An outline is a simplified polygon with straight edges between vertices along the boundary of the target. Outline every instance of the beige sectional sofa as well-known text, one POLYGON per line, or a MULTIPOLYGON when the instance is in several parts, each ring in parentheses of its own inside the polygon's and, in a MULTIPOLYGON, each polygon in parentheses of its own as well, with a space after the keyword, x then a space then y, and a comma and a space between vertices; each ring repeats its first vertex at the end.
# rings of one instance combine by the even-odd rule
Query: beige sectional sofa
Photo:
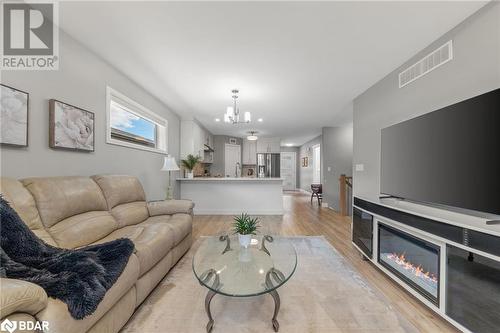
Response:
POLYGON ((35 234, 49 244, 59 247, 71 249, 124 237, 131 239, 135 245, 135 251, 117 282, 110 288, 94 313, 82 320, 76 320, 71 317, 65 303, 47 296, 44 290, 37 285, 19 280, 7 279, 0 279, 0 318, 14 320, 48 321, 50 333, 72 332, 117 332, 127 321, 135 310, 172 267, 187 251, 191 246, 192 216, 192 201, 180 200, 146 202, 144 190, 137 178, 123 175, 98 175, 91 177, 63 177, 31 178, 20 180, 0 178, 0 192, 35 234))

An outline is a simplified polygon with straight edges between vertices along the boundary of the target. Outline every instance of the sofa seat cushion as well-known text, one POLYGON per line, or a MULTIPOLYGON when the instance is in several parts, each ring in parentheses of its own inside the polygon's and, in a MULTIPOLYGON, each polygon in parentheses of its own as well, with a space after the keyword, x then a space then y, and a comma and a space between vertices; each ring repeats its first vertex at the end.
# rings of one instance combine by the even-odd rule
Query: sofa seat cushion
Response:
POLYGON ((149 218, 145 221, 139 224, 138 226, 146 225, 165 224, 172 230, 173 234, 173 248, 177 245, 188 235, 192 232, 192 216, 189 214, 181 214, 167 215, 162 215, 154 216, 149 218))
POLYGON ((96 244, 105 242, 120 238, 129 238, 135 243, 135 255, 139 258, 140 272, 140 277, 167 255, 170 250, 174 245, 174 234, 168 225, 155 223, 157 224, 139 225, 128 226, 117 230, 93 244, 96 244))
POLYGON ((74 319, 70 314, 65 303, 57 299, 49 298, 47 306, 41 311, 37 313, 36 318, 41 321, 45 320, 49 322, 50 332, 63 332, 82 333, 87 331, 109 310, 118 302, 120 298, 128 292, 134 285, 138 279, 139 275, 139 260, 135 255, 131 255, 126 267, 114 285, 109 289, 93 314, 81 320, 74 319))

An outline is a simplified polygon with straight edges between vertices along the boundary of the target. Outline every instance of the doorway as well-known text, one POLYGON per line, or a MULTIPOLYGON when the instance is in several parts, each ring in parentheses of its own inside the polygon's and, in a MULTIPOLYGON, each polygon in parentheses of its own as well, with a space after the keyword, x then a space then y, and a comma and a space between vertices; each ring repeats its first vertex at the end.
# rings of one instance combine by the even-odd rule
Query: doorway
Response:
POLYGON ((280 166, 281 164, 280 173, 281 177, 284 179, 283 184, 283 190, 296 190, 296 165, 297 161, 295 152, 281 152, 281 157, 280 166))
POLYGON ((313 171, 312 183, 315 184, 320 184, 321 182, 321 151, 320 144, 319 144, 312 147, 313 153, 313 159, 312 163, 313 171))
POLYGON ((241 176, 241 146, 232 144, 225 144, 225 157, 224 155, 225 163, 225 177, 237 177, 241 176), (237 175, 237 164, 239 164, 239 175, 237 175))

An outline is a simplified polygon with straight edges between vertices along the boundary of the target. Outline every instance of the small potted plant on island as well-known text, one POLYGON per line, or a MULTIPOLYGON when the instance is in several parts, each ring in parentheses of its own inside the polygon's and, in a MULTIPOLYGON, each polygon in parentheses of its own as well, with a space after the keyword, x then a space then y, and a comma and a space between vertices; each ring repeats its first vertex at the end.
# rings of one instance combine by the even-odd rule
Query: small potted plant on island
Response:
POLYGON ((243 213, 239 216, 235 216, 233 225, 235 234, 239 234, 238 235, 239 242, 242 247, 247 248, 250 244, 252 235, 256 235, 256 232, 259 227, 259 218, 251 218, 247 213, 243 213))
POLYGON ((195 156, 191 154, 190 154, 188 155, 187 155, 186 159, 181 160, 182 166, 187 170, 186 177, 190 179, 192 179, 194 177, 193 170, 198 163, 199 163, 201 159, 199 156, 195 156))

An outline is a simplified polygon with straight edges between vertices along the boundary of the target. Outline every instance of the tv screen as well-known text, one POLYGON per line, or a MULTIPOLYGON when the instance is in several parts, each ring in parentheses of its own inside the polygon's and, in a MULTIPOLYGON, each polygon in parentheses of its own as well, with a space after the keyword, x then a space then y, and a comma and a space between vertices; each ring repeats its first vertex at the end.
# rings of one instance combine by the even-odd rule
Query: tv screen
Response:
POLYGON ((383 129, 381 133, 381 193, 414 201, 450 206, 500 215, 500 89, 489 92, 383 129))

